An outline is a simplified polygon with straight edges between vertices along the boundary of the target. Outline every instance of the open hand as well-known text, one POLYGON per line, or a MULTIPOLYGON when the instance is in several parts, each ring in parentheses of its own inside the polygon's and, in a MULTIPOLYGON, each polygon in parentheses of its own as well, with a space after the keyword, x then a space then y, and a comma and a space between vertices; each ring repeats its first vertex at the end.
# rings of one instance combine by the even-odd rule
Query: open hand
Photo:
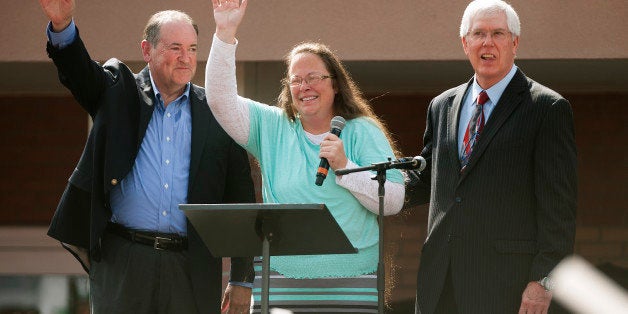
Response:
POLYGON ((243 18, 248 2, 247 0, 212 0, 215 23, 216 23, 216 34, 220 40, 231 44, 235 43, 235 36, 237 29, 243 18))
POLYGON ((75 0, 39 0, 40 5, 46 15, 52 23, 52 27, 54 32, 59 32, 66 28, 70 23, 72 19, 74 13, 75 7, 75 0))

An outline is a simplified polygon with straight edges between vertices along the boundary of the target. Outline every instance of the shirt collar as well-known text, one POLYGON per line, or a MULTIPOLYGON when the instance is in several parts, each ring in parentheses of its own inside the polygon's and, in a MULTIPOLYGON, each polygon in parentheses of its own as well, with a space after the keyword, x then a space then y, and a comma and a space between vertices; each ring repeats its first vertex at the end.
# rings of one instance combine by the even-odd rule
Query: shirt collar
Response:
MULTIPOLYGON (((161 96, 159 91, 153 79, 152 74, 149 67, 149 75, 151 83, 155 97, 158 101, 159 107, 162 108, 163 106, 163 101, 161 100, 161 96)), ((177 100, 180 99, 189 99, 189 96, 191 84, 189 81, 186 85, 186 86, 182 95, 177 98, 177 100)))
MULTIPOLYGON (((512 68, 509 72, 504 78, 494 85, 488 89, 486 91, 492 104, 497 104, 503 93, 510 82, 516 73, 517 69, 517 66, 513 64, 512 68)), ((474 77, 472 88, 472 99, 476 99, 479 94, 483 89, 479 85, 474 75, 474 77)))

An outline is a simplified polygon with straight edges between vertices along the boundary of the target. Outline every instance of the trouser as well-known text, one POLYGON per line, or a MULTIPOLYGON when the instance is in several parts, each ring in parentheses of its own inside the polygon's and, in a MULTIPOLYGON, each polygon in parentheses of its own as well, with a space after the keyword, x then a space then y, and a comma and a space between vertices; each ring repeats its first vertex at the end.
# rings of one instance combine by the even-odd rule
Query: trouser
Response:
POLYGON ((98 262, 91 261, 90 278, 90 298, 92 314, 114 313, 118 314, 131 313, 137 314, 174 313, 197 313, 189 271, 187 250, 181 251, 155 250, 152 246, 133 242, 111 233, 105 233, 102 244, 102 259, 98 262))

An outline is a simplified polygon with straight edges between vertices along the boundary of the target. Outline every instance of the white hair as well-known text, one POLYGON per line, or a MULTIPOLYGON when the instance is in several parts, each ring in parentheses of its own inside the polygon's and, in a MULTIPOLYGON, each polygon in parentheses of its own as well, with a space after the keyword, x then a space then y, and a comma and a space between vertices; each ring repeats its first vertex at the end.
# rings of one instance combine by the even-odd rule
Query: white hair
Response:
POLYGON ((513 37, 520 37, 520 21, 516 12, 512 6, 501 0, 473 0, 466 8, 463 15, 460 26, 460 36, 461 38, 465 36, 469 33, 472 21, 476 17, 482 15, 493 14, 502 12, 506 15, 507 21, 508 29, 513 35, 513 37))

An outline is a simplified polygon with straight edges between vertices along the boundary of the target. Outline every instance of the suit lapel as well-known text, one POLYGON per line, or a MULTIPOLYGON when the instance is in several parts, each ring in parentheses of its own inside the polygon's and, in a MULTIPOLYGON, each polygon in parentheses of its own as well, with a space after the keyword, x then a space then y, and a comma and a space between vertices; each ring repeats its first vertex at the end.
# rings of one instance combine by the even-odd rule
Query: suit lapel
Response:
POLYGON ((519 69, 504 91, 499 101, 496 105, 487 122, 483 130, 477 145, 473 150, 467 168, 461 177, 461 181, 472 170, 474 166, 481 157, 493 138, 501 127, 512 113, 522 102, 524 98, 524 93, 527 89, 527 81, 525 76, 519 69))
MULTIPOLYGON (((202 90, 192 84, 190 88, 190 101, 192 120, 192 128, 191 151, 190 162, 189 187, 192 184, 200 164, 205 142, 207 137, 209 126, 211 122, 209 118, 211 114, 205 100, 204 94, 202 90)), ((147 128, 153 113, 155 101, 155 97, 150 78, 149 69, 146 67, 137 75, 138 85, 142 89, 140 93, 140 116, 138 130, 137 149, 139 150, 147 128)))
POLYGON ((138 130, 137 147, 138 152, 141 145, 154 109, 155 96, 150 79, 149 68, 145 67, 138 75, 136 79, 138 81, 138 85, 142 89, 140 93, 140 114, 138 130))
POLYGON ((192 186, 200 164, 202 155, 209 132, 208 132, 211 121, 210 120, 211 112, 205 100, 204 94, 199 88, 192 84, 190 88, 190 100, 192 120, 192 128, 191 151, 190 163, 189 186, 192 186))
POLYGON ((449 152, 450 163, 456 167, 456 169, 460 169, 460 161, 458 149, 458 141, 459 125, 460 113, 466 91, 470 85, 474 81, 471 79, 468 83, 459 87, 455 94, 454 100, 453 101, 449 108, 448 116, 449 118, 447 137, 447 144, 449 147, 449 152))

